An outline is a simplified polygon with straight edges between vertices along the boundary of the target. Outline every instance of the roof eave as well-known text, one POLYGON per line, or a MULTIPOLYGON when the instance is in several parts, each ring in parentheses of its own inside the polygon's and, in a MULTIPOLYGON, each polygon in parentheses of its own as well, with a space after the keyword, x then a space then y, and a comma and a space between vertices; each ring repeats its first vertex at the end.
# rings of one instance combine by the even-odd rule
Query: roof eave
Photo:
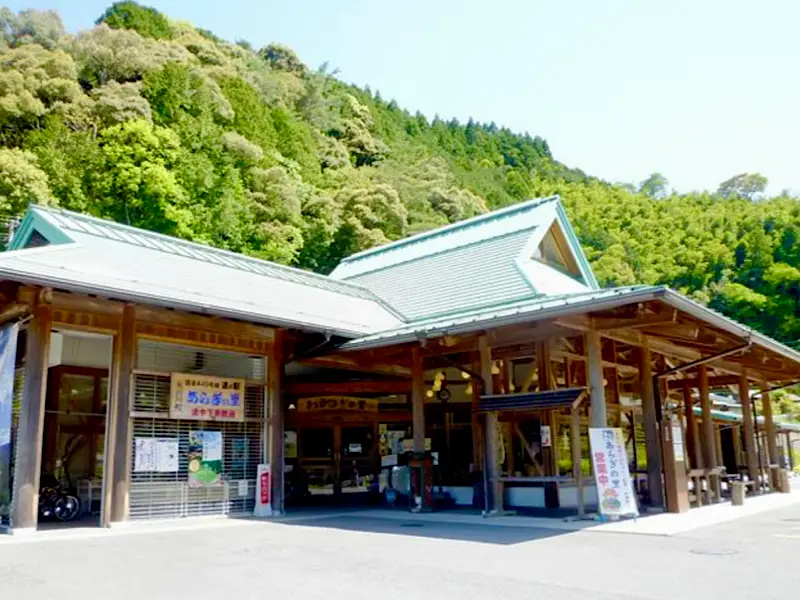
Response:
POLYGON ((75 293, 100 296, 125 301, 181 310, 194 313, 234 319, 270 327, 298 329, 318 333, 323 333, 353 339, 364 336, 366 332, 359 330, 345 329, 337 326, 317 325, 297 320, 267 316, 252 312, 221 308, 165 298, 125 291, 107 287, 78 284, 70 280, 62 280, 52 277, 44 277, 5 270, 0 266, 0 278, 18 282, 22 284, 56 288, 75 293))

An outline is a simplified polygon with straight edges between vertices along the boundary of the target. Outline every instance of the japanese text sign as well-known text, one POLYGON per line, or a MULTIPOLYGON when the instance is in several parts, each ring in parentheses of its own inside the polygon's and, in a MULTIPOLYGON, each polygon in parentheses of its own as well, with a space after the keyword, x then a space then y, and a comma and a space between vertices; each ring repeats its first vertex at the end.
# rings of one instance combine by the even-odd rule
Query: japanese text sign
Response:
POLYGON ((639 512, 628 465, 624 439, 620 428, 589 428, 589 435, 595 480, 597 485, 598 501, 600 513, 607 516, 638 516, 639 512))
POLYGON ((211 421, 243 421, 245 413, 245 381, 241 379, 222 378, 195 374, 183 374, 173 373, 171 379, 170 417, 174 419, 202 420, 211 421))
POLYGON ((353 411, 378 412, 378 400, 353 397, 331 396, 325 397, 319 397, 303 399, 299 400, 298 409, 301 412, 343 411, 353 411))

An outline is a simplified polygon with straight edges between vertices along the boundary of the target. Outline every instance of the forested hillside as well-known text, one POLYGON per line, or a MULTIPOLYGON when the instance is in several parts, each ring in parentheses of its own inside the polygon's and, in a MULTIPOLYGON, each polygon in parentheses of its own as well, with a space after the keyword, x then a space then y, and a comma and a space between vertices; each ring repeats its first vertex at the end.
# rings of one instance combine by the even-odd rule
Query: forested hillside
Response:
POLYGON ((602 284, 665 283, 792 345, 800 336, 800 202, 792 197, 763 198, 765 180, 757 175, 733 177, 715 193, 669 194, 665 180, 656 175, 639 185, 610 184, 558 163, 543 139, 482 123, 449 121, 413 113, 374 92, 343 84, 325 66, 315 70, 302 63, 291 49, 276 44, 255 50, 246 42, 231 42, 128 1, 110 7, 95 26, 68 36, 56 12, 0 13, 0 219, 19 215, 30 202, 55 205, 317 271, 329 272, 341 257, 358 250, 535 196, 560 193, 602 284))

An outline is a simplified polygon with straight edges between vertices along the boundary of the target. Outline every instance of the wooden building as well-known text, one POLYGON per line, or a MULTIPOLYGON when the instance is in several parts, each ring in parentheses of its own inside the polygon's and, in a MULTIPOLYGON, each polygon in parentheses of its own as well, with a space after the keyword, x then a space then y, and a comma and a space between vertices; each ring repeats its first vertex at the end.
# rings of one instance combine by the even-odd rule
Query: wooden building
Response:
POLYGON ((380 492, 400 454, 429 452, 436 457, 435 483, 459 504, 472 504, 487 496, 489 509, 550 507, 590 510, 596 502, 587 437, 588 427, 619 427, 626 433, 628 456, 641 502, 675 511, 720 499, 730 478, 744 475, 754 492, 782 487, 780 470, 788 466, 781 435, 789 430, 773 421, 770 391, 800 381, 800 354, 667 288, 649 285, 601 290, 556 197, 532 201, 351 256, 328 278, 66 211, 32 207, 0 259, 1 323, 18 325, 9 461, 4 465, 12 483, 4 506, 0 489, 0 518, 15 531, 36 528, 42 474, 70 477, 85 508, 102 525, 133 519, 175 518, 214 514, 253 514, 259 464, 271 466, 271 509, 279 515, 289 500, 347 501, 380 492), (736 396, 741 404, 740 419, 733 427, 711 404, 715 389, 736 396), (756 397, 762 414, 752 415, 756 397))

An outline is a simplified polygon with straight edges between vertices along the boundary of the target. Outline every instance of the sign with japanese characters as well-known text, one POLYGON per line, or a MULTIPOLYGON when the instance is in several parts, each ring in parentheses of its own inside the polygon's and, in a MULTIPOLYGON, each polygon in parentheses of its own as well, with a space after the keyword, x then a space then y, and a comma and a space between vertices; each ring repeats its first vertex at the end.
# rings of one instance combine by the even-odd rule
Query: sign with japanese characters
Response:
POLYGON ((245 413, 245 381, 241 379, 224 378, 202 375, 173 373, 171 379, 170 417, 174 419, 204 420, 211 421, 243 421, 245 413))
POLYGON ((600 513, 605 516, 638 516, 639 510, 628 466, 624 437, 620 428, 589 428, 589 434, 595 481, 597 485, 598 501, 600 513))
POLYGON ((223 439, 220 431, 190 431, 188 443, 188 487, 205 487, 222 485, 222 467, 223 439))
POLYGON ((298 405, 298 412, 347 411, 378 412, 378 400, 354 397, 332 396, 325 396, 312 398, 300 399, 298 405))

